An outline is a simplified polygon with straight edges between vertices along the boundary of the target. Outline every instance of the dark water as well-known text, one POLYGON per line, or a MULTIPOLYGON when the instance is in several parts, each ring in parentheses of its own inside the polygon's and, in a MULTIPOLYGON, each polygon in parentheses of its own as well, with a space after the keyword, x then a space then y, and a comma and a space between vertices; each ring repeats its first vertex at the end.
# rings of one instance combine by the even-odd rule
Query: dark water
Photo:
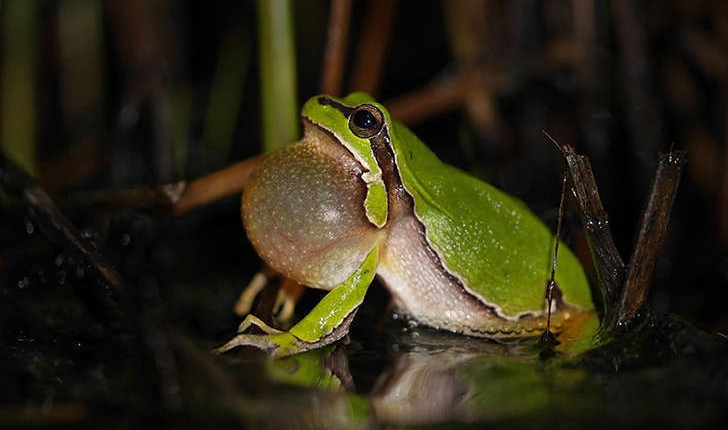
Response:
MULTIPOLYGON (((1 336, 0 373, 3 383, 0 427, 50 424, 75 428, 132 428, 139 425, 184 428, 303 428, 476 427, 485 424, 508 428, 602 428, 620 426, 658 425, 673 428, 715 428, 724 423, 728 401, 728 342, 669 316, 648 311, 617 340, 573 358, 562 355, 542 360, 535 339, 500 343, 454 335, 408 324, 387 309, 387 294, 379 284, 372 287, 347 339, 334 346, 273 362, 255 350, 237 350, 217 358, 206 352, 231 337, 239 320, 231 314, 232 303, 259 264, 243 240, 236 220, 228 216, 233 200, 180 220, 161 220, 132 212, 115 213, 100 223, 91 219, 87 233, 106 244, 109 255, 126 279, 133 306, 126 308, 87 262, 79 260, 50 241, 37 228, 29 235, 24 211, 9 212, 4 220, 18 229, 7 236, 12 244, 3 268, 0 289, 1 336)), ((304 297, 301 309, 319 298, 312 292, 304 297)))

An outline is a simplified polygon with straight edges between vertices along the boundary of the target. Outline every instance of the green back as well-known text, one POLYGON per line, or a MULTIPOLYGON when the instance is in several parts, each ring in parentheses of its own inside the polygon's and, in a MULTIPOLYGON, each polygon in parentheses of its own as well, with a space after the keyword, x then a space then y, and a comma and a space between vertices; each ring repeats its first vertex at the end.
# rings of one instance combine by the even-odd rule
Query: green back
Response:
MULTIPOLYGON (((392 121, 392 140, 403 185, 414 196, 416 216, 425 224, 427 238, 443 260, 446 267, 463 281, 467 288, 490 304, 498 304, 502 313, 508 316, 544 308, 545 283, 550 275, 554 240, 552 233, 521 201, 441 161, 407 127, 392 121)), ((566 246, 559 246, 556 279, 568 303, 584 308, 593 308, 589 286, 581 264, 566 246)))

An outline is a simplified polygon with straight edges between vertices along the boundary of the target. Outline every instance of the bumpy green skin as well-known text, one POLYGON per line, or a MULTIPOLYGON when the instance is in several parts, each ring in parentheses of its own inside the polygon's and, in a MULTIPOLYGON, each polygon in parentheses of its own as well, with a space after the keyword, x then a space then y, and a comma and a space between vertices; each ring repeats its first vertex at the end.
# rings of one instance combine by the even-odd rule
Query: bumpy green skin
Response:
MULTIPOLYGON (((350 107, 365 103, 374 104, 383 112, 388 123, 397 166, 404 187, 414 200, 414 212, 425 227, 427 239, 450 272, 461 280, 465 288, 499 311, 500 316, 512 317, 543 310, 545 285, 552 263, 554 237, 548 228, 521 201, 470 175, 439 160, 425 144, 405 126, 392 120, 386 108, 364 93, 355 93, 337 101, 350 107)), ((566 246, 559 246, 556 280, 567 303, 585 309, 593 308, 589 285, 581 264, 566 246)), ((304 105, 303 114, 321 121, 341 135, 351 135, 347 123, 336 109, 319 106, 316 96, 304 105)), ((361 144, 353 149, 369 156, 371 149, 363 138, 361 144)))
MULTIPOLYGON (((443 163, 407 128, 395 122, 392 132, 396 158, 404 186, 414 198, 416 214, 425 226, 428 239, 444 261, 447 268, 463 280, 466 287, 489 303, 498 306, 506 316, 512 316, 542 308, 543 302, 545 275, 549 274, 552 263, 554 238, 548 228, 519 200, 453 167, 443 163)), ((565 246, 560 246, 558 254, 556 280, 567 302, 582 308, 592 308, 592 301, 588 283, 582 267, 572 252, 565 246)))

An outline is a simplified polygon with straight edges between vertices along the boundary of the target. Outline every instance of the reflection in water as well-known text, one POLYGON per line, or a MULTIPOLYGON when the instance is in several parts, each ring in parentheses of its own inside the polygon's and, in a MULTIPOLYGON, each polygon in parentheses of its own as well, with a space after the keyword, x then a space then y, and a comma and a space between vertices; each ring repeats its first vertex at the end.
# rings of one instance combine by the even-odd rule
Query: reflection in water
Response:
MULTIPOLYGON (((322 390, 333 396, 339 396, 338 401, 333 401, 331 396, 322 409, 301 411, 309 423, 317 413, 332 417, 340 424, 348 419, 347 426, 360 426, 364 423, 382 423, 408 425, 440 423, 450 421, 468 422, 500 419, 523 415, 566 410, 572 415, 588 411, 594 399, 584 396, 586 380, 584 371, 569 367, 567 359, 559 358, 544 361, 540 359, 535 339, 521 340, 509 344, 493 342, 453 335, 424 328, 396 338, 398 342, 389 349, 391 364, 378 376, 371 392, 359 392, 354 385, 358 375, 351 375, 348 359, 358 353, 341 345, 333 346, 266 363, 269 376, 275 382, 316 389, 309 394, 320 397, 322 390)), ((579 337, 567 337, 560 347, 563 351, 580 345, 579 337)))
POLYGON ((458 376, 455 370, 458 365, 473 358, 472 354, 440 352, 431 355, 424 351, 404 354, 397 359, 394 369, 380 379, 380 384, 369 398, 374 414, 380 421, 405 424, 421 424, 450 420, 467 415, 467 404, 473 388, 469 382, 458 376))
POLYGON ((481 428, 484 424, 504 428, 692 428, 723 428, 725 423, 725 405, 728 398, 728 342, 671 317, 649 312, 619 337, 594 348, 590 341, 597 326, 595 320, 587 319, 579 331, 560 333, 557 355, 546 359, 541 357, 535 339, 498 343, 426 329, 396 327, 385 323, 387 334, 377 338, 359 337, 361 344, 339 344, 276 361, 263 359, 237 368, 243 372, 265 368, 265 378, 246 376, 236 379, 242 383, 263 379, 255 394, 241 402, 239 411, 254 428, 363 428, 414 427, 420 425, 449 428, 455 423, 481 428))
POLYGON ((440 349, 436 350, 420 348, 399 356, 391 372, 382 376, 376 390, 368 397, 373 411, 378 421, 403 424, 427 424, 448 421, 458 421, 467 422, 502 419, 528 414, 546 413, 565 405, 572 414, 579 409, 589 409, 582 394, 586 377, 584 370, 570 369, 560 360, 541 361, 534 340, 518 342, 510 346, 487 343, 486 351, 468 352, 455 349, 440 349))

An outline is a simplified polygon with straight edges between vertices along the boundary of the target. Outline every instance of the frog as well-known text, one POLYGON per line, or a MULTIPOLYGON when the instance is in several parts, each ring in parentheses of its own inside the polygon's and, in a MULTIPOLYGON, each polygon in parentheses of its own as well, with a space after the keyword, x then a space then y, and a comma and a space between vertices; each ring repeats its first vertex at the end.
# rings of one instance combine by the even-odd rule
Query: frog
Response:
POLYGON ((304 286, 327 291, 321 300, 288 331, 271 327, 253 314, 247 314, 234 338, 213 351, 218 354, 246 345, 259 348, 273 358, 284 357, 332 344, 345 337, 375 275, 388 290, 396 313, 417 324, 462 335, 497 340, 537 336, 548 326, 557 333, 576 316, 594 309, 589 281, 581 263, 572 250, 562 244, 557 255, 554 290, 547 301, 544 288, 551 273, 555 236, 540 218, 531 211, 523 201, 474 176, 439 159, 408 127, 393 119, 387 108, 365 93, 356 92, 342 98, 325 95, 312 96, 302 107, 303 136, 299 141, 267 154, 251 175, 242 193, 241 214, 244 229, 255 251, 270 268, 304 286))

